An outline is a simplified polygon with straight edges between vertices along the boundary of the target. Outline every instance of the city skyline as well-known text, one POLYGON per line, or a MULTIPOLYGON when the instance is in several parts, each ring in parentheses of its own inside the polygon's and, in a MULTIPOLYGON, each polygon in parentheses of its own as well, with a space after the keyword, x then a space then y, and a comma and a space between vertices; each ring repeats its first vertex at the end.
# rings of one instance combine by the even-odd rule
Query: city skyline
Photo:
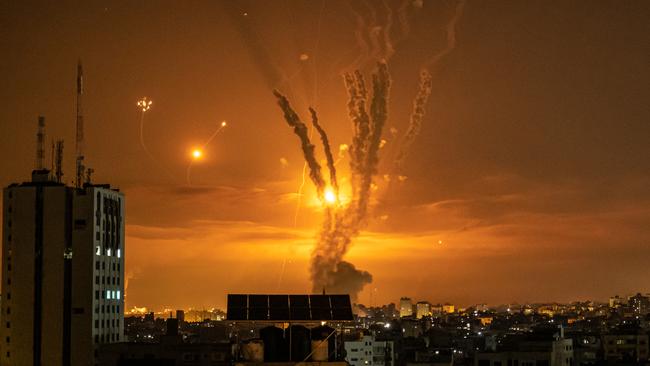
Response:
MULTIPOLYGON (((85 163, 95 169, 93 180, 117 186, 126 196, 125 308, 225 308, 226 293, 310 293, 309 261, 323 212, 308 176, 298 205, 298 191, 303 178, 303 155, 274 98, 272 88, 284 92, 303 119, 308 120, 307 106, 316 107, 346 180, 348 156, 339 146, 351 143, 342 72, 358 66, 368 79, 377 61, 356 42, 357 21, 375 10, 377 27, 386 27, 386 9, 357 2, 324 2, 318 5, 292 0, 287 8, 261 2, 128 4, 118 3, 72 5, 21 3, 0 3, 1 47, 10 50, 0 61, 5 79, 0 88, 6 107, 0 110, 0 152, 4 156, 0 179, 1 186, 28 181, 33 165, 36 116, 46 116, 48 138, 65 138, 64 181, 74 180, 75 76, 78 59, 84 64, 85 163), (151 103, 145 112, 136 104, 146 96, 151 103)), ((421 66, 448 45, 449 23, 456 13, 456 3, 410 2, 405 23, 399 23, 398 2, 388 2, 395 10, 394 53, 387 61, 392 82, 379 173, 374 179, 377 187, 366 224, 344 258, 373 276, 358 296, 357 303, 396 304, 401 296, 463 305, 606 300, 611 296, 649 292, 650 210, 649 88, 647 3, 581 2, 558 4, 467 1, 455 27, 455 46, 431 68, 433 87, 420 132, 403 167, 403 177, 384 177, 408 121, 421 66), (400 181, 394 193, 385 194, 389 179, 400 181)), ((325 160, 315 133, 318 161, 325 160)))

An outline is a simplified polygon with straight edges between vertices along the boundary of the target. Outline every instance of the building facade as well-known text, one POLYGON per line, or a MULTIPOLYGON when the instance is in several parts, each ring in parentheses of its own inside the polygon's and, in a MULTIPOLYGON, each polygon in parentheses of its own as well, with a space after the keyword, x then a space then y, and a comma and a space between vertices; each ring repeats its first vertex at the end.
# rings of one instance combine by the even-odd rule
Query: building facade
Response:
POLYGON ((394 352, 394 346, 392 341, 376 341, 374 336, 366 336, 368 335, 362 337, 359 341, 346 341, 344 345, 346 353, 346 357, 345 360, 352 366, 394 366, 395 353, 394 352))
POLYGON ((416 303, 416 317, 417 319, 421 319, 424 317, 428 317, 432 316, 431 304, 428 302, 421 302, 423 301, 416 303))
POLYGON ((407 297, 404 297, 400 298, 400 317, 408 317, 413 315, 413 305, 411 299, 407 297))
POLYGON ((82 188, 70 187, 53 179, 47 170, 37 170, 32 173, 32 181, 5 187, 3 194, 2 289, 3 299, 1 308, 2 342, 0 349, 0 365, 96 365, 96 350, 100 344, 122 341, 124 331, 124 195, 106 185, 85 184, 82 188))

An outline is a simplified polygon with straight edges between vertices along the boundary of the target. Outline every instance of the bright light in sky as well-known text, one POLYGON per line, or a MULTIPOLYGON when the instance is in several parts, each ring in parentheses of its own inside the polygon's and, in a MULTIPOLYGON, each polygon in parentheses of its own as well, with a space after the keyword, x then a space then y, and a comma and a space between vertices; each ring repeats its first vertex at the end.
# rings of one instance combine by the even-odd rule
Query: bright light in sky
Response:
POLYGON ((149 110, 150 109, 153 102, 145 97, 144 98, 140 100, 137 102, 137 106, 141 108, 142 112, 145 112, 149 110))
POLYGON ((192 152, 192 157, 195 159, 199 159, 203 156, 203 152, 199 149, 194 149, 192 152))
POLYGON ((225 127, 227 124, 227 122, 226 121, 222 121, 221 126, 221 127, 225 127))
POLYGON ((325 190, 324 196, 326 203, 331 204, 335 203, 336 201, 336 197, 334 193, 331 189, 329 189, 329 188, 325 190))

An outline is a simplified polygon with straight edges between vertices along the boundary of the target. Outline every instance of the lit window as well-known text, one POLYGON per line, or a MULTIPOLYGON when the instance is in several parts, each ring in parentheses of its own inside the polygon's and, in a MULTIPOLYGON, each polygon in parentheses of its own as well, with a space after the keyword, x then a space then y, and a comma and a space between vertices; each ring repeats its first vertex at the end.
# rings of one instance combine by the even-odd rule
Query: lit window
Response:
POLYGON ((111 299, 111 291, 107 290, 106 293, 106 299, 111 299))
POLYGON ((111 256, 111 249, 109 249, 111 248, 107 249, 107 256, 111 256))
POLYGON ((100 255, 101 253, 101 248, 100 246, 96 246, 96 255, 100 255))
POLYGON ((121 295, 120 291, 118 289, 116 298, 119 300, 121 295))
POLYGON ((117 249, 117 258, 121 258, 121 249, 117 249))

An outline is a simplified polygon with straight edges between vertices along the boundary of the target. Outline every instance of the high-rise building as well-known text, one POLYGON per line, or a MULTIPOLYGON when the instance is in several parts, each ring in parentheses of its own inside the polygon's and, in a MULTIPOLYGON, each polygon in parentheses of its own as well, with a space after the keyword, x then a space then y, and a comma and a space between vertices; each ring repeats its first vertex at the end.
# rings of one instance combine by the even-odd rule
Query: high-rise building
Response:
POLYGON ((401 299, 400 297, 400 317, 405 317, 412 316, 413 314, 413 305, 410 298, 406 297, 402 297, 401 299))
POLYGON ((95 365, 96 348, 101 344, 122 341, 124 331, 124 195, 109 186, 86 183, 80 188, 68 186, 52 176, 42 165, 34 171, 30 182, 10 184, 3 192, 2 285, 0 365, 95 365))
POLYGON ((416 319, 420 319, 424 317, 430 317, 432 314, 431 308, 431 304, 429 302, 425 302, 421 301, 421 302, 416 303, 416 319))

